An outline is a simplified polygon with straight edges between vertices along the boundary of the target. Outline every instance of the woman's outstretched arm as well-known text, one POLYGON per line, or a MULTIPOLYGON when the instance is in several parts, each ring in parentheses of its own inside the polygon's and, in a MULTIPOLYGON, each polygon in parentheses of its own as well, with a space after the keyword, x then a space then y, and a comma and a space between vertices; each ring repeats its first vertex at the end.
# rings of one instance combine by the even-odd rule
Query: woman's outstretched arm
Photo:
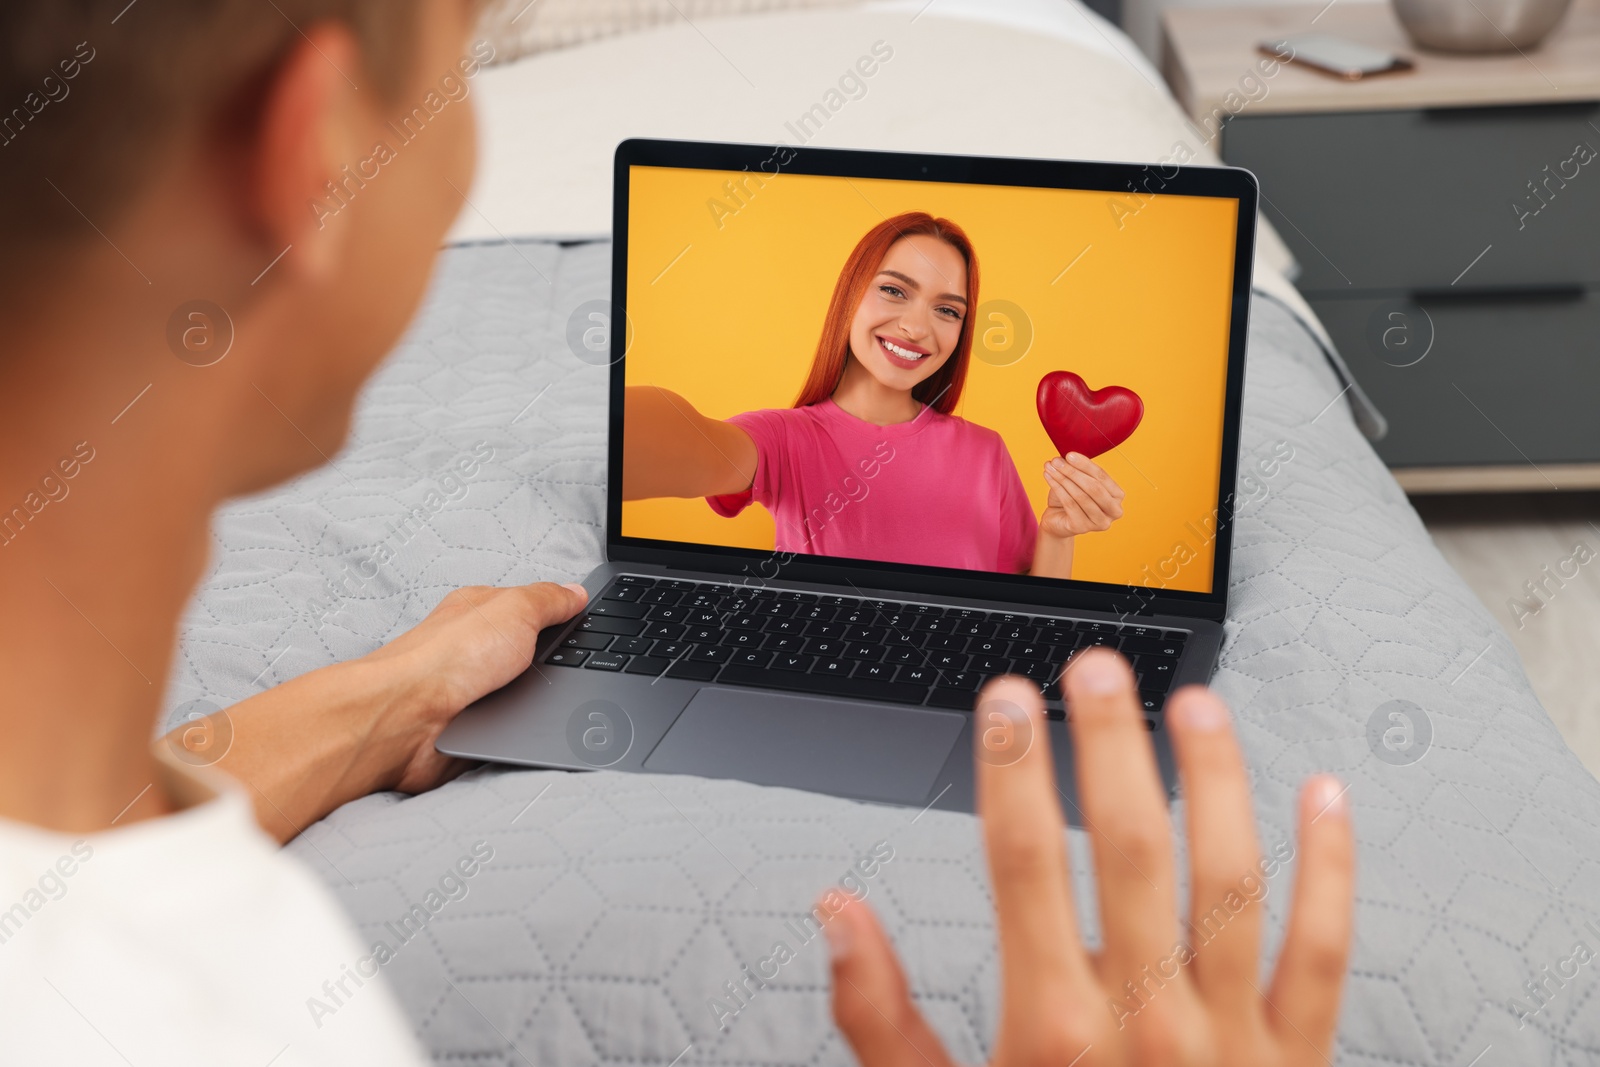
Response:
POLYGON ((738 426, 702 415, 686 399, 662 387, 634 386, 626 388, 624 426, 623 500, 669 497, 688 498, 738 493, 750 488, 756 471, 757 451, 752 438, 738 426))

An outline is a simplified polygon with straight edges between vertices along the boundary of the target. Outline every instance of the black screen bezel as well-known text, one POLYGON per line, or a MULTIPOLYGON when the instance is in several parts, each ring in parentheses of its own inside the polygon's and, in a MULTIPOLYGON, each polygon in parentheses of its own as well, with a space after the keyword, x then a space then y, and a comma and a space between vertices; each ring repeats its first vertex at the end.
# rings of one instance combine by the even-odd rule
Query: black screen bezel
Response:
POLYGON ((608 560, 705 571, 742 579, 757 576, 957 597, 1005 600, 1057 608, 1115 612, 1126 615, 1174 615, 1221 620, 1226 612, 1233 529, 1232 505, 1237 474, 1244 368, 1257 211, 1257 183, 1251 172, 1239 168, 943 155, 629 138, 618 145, 614 159, 612 322, 626 322, 629 191, 633 166, 801 174, 823 176, 1103 191, 1131 196, 1134 191, 1238 200, 1224 412, 1211 592, 1205 593, 794 554, 776 574, 765 574, 778 552, 622 536, 620 531, 626 329, 611 330, 606 545, 608 560))

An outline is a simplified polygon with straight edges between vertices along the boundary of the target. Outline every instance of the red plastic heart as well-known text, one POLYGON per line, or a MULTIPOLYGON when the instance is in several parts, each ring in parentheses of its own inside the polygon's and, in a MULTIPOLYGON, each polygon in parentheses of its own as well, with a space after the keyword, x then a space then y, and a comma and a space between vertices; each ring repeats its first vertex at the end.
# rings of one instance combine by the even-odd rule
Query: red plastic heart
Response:
POLYGON ((1075 451, 1091 459, 1114 448, 1130 437, 1144 416, 1143 400, 1131 390, 1121 386, 1108 386, 1098 390, 1090 390, 1082 378, 1073 372, 1057 370, 1045 375, 1038 384, 1037 409, 1044 428, 1061 455, 1075 451))

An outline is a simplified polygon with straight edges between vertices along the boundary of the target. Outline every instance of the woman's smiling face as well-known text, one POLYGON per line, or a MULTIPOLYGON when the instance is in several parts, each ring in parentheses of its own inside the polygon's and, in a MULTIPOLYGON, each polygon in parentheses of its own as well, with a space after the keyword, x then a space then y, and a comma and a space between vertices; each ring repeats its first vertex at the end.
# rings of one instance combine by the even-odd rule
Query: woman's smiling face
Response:
POLYGON ((940 238, 916 234, 896 241, 885 255, 853 318, 850 334, 851 354, 873 378, 888 388, 907 392, 936 372, 956 350, 967 313, 967 268, 961 252, 940 238))

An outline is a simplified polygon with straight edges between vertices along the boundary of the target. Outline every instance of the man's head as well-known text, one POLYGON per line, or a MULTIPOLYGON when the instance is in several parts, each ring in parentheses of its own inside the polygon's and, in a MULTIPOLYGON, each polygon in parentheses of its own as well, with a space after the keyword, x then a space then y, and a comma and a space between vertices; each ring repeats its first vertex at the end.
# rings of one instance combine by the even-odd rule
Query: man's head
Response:
MULTIPOLYGON (((0 359, 0 391, 29 389, 35 424, 0 429, 9 459, 60 451, 53 434, 76 439, 148 383, 145 412, 168 422, 143 431, 182 435, 219 453, 205 475, 216 497, 256 489, 321 462, 342 443, 356 390, 412 317, 445 231, 469 190, 474 164, 474 125, 465 83, 487 56, 481 47, 463 63, 479 3, 471 0, 13 0, 0 8, 0 313, 17 340, 0 359), (231 350, 215 365, 197 366, 168 336, 206 341, 205 329, 232 336, 231 350), (217 306, 223 314, 191 320, 178 313, 198 300, 217 306)), ((141 430, 131 412, 119 430, 131 449, 141 430)), ((28 462, 2 480, 28 480, 28 462)))

